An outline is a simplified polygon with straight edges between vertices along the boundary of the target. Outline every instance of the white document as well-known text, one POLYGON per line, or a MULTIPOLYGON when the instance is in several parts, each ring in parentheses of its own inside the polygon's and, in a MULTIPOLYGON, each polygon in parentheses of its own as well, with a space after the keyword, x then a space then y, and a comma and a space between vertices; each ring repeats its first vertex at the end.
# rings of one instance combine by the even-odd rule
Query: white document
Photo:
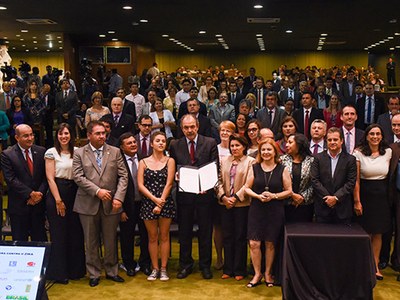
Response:
POLYGON ((212 162, 203 166, 199 168, 191 166, 184 166, 179 169, 179 191, 183 192, 199 194, 202 191, 206 191, 210 189, 214 188, 218 181, 218 177, 217 166, 216 162, 212 162))

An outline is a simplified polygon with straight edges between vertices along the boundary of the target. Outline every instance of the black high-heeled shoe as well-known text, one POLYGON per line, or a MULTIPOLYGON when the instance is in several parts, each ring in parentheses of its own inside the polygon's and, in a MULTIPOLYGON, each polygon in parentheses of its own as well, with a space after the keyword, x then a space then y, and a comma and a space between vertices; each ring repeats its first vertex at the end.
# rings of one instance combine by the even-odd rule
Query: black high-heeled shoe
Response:
POLYGON ((251 281, 245 286, 248 288, 253 288, 261 284, 262 282, 262 276, 256 283, 252 283, 251 281))

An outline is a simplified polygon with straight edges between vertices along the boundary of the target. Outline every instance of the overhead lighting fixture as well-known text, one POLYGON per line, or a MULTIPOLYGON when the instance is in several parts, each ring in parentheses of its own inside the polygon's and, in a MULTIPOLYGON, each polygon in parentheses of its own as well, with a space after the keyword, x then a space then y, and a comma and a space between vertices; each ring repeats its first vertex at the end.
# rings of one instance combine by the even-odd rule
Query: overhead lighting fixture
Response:
POLYGON ((113 38, 112 41, 118 41, 118 39, 117 38, 113 38))
POLYGON ((111 31, 108 31, 109 34, 115 34, 115 31, 109 30, 111 31))
POLYGON ((39 49, 37 48, 39 47, 34 47, 35 50, 39 49))
POLYGON ((57 39, 61 39, 61 36, 57 36, 57 39))
POLYGON ((50 40, 48 46, 49 44, 49 48, 52 48, 53 46, 52 42, 50 40))
POLYGON ((35 36, 31 38, 35 39, 38 37, 35 36))
POLYGON ((253 6, 255 9, 262 9, 263 7, 263 5, 257 4, 253 6))
POLYGON ((163 34, 162 37, 164 38, 168 38, 170 36, 166 34, 163 34))
POLYGON ((148 20, 146 19, 145 19, 138 20, 142 23, 148 23, 148 20))
POLYGON ((59 48, 60 50, 64 48, 62 47, 61 45, 59 48))
POLYGON ((4 6, 0 6, 0 10, 6 10, 8 9, 4 6))
POLYGON ((398 36, 400 35, 400 33, 396 32, 395 35, 398 36))
POLYGON ((21 37, 20 41, 24 41, 23 37, 22 39, 21 37))
POLYGON ((23 43, 22 47, 26 47, 25 43, 24 45, 23 43))
POLYGON ((29 49, 24 50, 27 52, 29 52, 29 49))
POLYGON ((27 33, 29 31, 25 29, 22 29, 21 32, 23 33, 27 33))
POLYGON ((105 38, 107 36, 104 34, 99 34, 100 39, 101 38, 105 38))
POLYGON ((389 36, 387 39, 391 40, 395 38, 393 36, 389 36))
POLYGON ((396 49, 394 47, 390 47, 392 48, 389 48, 389 50, 393 50, 392 51, 396 49))
POLYGON ((36 39, 35 41, 33 41, 34 44, 38 44, 37 43, 36 39))
POLYGON ((256 34, 256 37, 262 37, 264 35, 260 34, 256 34))
POLYGON ((291 30, 286 30, 286 33, 291 34, 289 33, 293 33, 293 31, 291 30))
POLYGON ((220 34, 216 34, 215 37, 222 37, 222 35, 220 34))
POLYGON ((325 37, 323 36, 328 36, 328 34, 326 33, 321 33, 321 36, 325 37))
POLYGON ((50 52, 50 49, 45 50, 48 52, 50 52))
POLYGON ((9 41, 8 40, 3 43, 9 44, 9 41))
POLYGON ((22 35, 18 34, 17 33, 16 37, 20 37, 22 35))
POLYGON ((131 6, 126 5, 126 6, 121 7, 125 10, 131 10, 134 8, 131 6))
POLYGON ((3 39, 8 39, 8 37, 4 36, 3 39))
POLYGON ((58 43, 62 43, 62 41, 58 41, 58 43))
POLYGON ((200 33, 198 34, 206 34, 206 31, 202 30, 198 32, 200 33))

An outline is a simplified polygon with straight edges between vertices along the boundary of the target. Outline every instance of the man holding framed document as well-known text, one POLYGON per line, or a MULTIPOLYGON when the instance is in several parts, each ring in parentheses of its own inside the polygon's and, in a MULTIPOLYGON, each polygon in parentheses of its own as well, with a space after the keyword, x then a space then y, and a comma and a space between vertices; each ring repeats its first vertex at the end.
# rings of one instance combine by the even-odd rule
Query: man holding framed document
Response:
MULTIPOLYGON (((199 267, 202 273, 203 279, 212 279, 212 274, 210 269, 212 254, 212 201, 215 201, 214 190, 212 189, 195 193, 195 189, 186 190, 181 187, 177 193, 178 217, 180 249, 179 263, 181 268, 176 278, 181 279, 185 278, 192 272, 194 261, 192 257, 192 249, 193 227, 195 216, 199 228, 198 232, 199 254, 199 267)), ((177 140, 172 141, 170 147, 170 155, 175 161, 177 165, 177 169, 184 167, 181 174, 183 182, 187 182, 187 172, 190 167, 195 167, 195 169, 201 167, 212 170, 217 170, 212 165, 204 166, 214 161, 218 167, 218 154, 216 140, 198 134, 199 124, 197 119, 191 115, 186 115, 182 117, 180 125, 184 136, 177 140)), ((197 178, 201 176, 199 170, 196 170, 197 178)))

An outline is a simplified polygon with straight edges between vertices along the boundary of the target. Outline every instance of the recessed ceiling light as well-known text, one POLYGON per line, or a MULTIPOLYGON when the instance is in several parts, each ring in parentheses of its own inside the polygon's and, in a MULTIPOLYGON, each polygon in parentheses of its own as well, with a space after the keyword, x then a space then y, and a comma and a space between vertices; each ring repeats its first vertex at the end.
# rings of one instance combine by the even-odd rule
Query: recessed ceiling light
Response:
POLYGON ((20 41, 24 41, 23 37, 22 39, 21 37, 20 41))
POLYGON ((17 47, 12 47, 13 50, 17 49, 15 48, 17 47))
POLYGON ((35 39, 38 37, 35 36, 31 38, 35 39))
POLYGON ((23 33, 27 33, 29 31, 25 29, 22 29, 21 32, 23 33))
POLYGON ((133 22, 132 25, 134 26, 138 26, 140 24, 137 22, 133 22))
POLYGON ((396 32, 395 35, 398 36, 400 35, 400 33, 396 32))
POLYGON ((112 41, 118 41, 118 39, 117 38, 113 38, 112 41))
POLYGON ((25 43, 24 45, 23 43, 22 47, 26 47, 25 43))
POLYGON ((367 48, 364 48, 364 50, 369 50, 368 46, 367 48))
POLYGON ((38 44, 37 43, 36 39, 35 41, 33 41, 34 44, 38 44))
POLYGON ((189 49, 189 51, 193 52, 195 50, 193 49, 189 49))
POLYGON ((389 48, 389 50, 396 50, 394 49, 396 48, 393 47, 389 48))
POLYGON ((388 42, 390 40, 388 39, 384 39, 385 42, 388 42))
MULTIPOLYGON (((0 6, 0 10, 6 10, 8 9, 4 6, 0 6)), ((14 48, 13 47, 13 49, 14 49, 14 48)))
POLYGON ((262 37, 262 34, 256 34, 256 37, 262 37))
POLYGON ((148 20, 146 19, 141 19, 140 22, 143 23, 148 23, 148 20))
POLYGON ((57 36, 57 39, 61 39, 61 36, 57 36))
POLYGON ((34 47, 35 50, 39 48, 38 47, 34 47))
POLYGON ((62 45, 61 47, 60 45, 59 49, 63 49, 62 45))
POLYGON ((391 40, 395 38, 393 36, 389 36, 387 39, 391 40))
POLYGON ((215 37, 222 37, 222 35, 220 34, 216 34, 215 37))
POLYGON ((134 8, 131 6, 126 5, 126 6, 121 7, 125 10, 131 10, 134 8))
POLYGON ((16 37, 20 37, 22 35, 18 34, 17 33, 16 37))
POLYGON ((52 42, 50 41, 48 45, 50 49, 51 48, 53 47, 53 46, 52 42))
POLYGON ((62 43, 62 41, 58 41, 58 43, 62 43))
POLYGON ((200 33, 198 34, 205 34, 207 32, 203 30, 202 30, 198 32, 200 33))
POLYGON ((104 34, 99 34, 100 39, 101 38, 105 38, 107 36, 104 34))
POLYGON ((8 39, 8 37, 4 36, 3 39, 8 39))
POLYGON ((328 34, 326 33, 321 33, 321 36, 328 36, 328 34))
POLYGON ((45 50, 48 52, 50 52, 50 49, 45 50))
POLYGON ((264 7, 262 5, 259 4, 252 6, 256 9, 261 9, 264 7))
POLYGON ((108 31, 109 34, 115 34, 115 31, 110 31, 112 30, 108 31))
POLYGON ((393 24, 396 23, 397 23, 397 19, 392 19, 388 21, 390 22, 389 23, 393 24))
POLYGON ((293 31, 291 30, 286 30, 286 33, 293 33, 293 31))
POLYGON ((400 46, 395 46, 395 48, 399 49, 400 47, 400 46))
POLYGON ((170 36, 166 34, 163 34, 162 37, 167 38, 170 36))
POLYGON ((29 49, 24 50, 27 52, 29 52, 29 49))
POLYGON ((9 41, 8 40, 3 43, 9 44, 9 41))

